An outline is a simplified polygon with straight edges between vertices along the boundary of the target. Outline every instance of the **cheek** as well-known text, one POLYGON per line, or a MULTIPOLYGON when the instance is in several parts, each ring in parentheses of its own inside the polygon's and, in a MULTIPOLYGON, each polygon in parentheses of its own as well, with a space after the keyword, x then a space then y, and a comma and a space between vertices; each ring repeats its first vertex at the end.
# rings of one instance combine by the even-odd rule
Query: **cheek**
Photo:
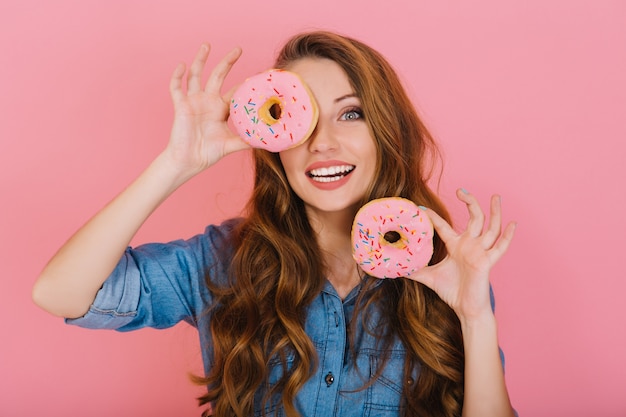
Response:
POLYGON ((379 169, 377 162, 378 162, 378 150, 373 138, 370 138, 366 145, 365 143, 363 146, 364 153, 363 158, 366 162, 367 168, 369 174, 367 180, 369 185, 371 186, 375 183, 376 175, 379 169))
POLYGON ((371 165, 371 169, 375 169, 378 151, 375 141, 369 134, 361 136, 361 140, 353 143, 355 151, 359 153, 361 159, 371 165))
POLYGON ((368 189, 370 189, 375 186, 376 178, 376 174, 377 170, 373 167, 368 173, 365 179, 365 183, 368 189))
POLYGON ((283 151, 279 153, 279 158, 281 162, 281 163, 286 171, 288 170, 291 165, 292 167, 293 156, 291 151, 283 151))
POLYGON ((298 153, 295 148, 285 151, 279 153, 279 157, 284 169, 288 179, 292 178, 301 170, 299 162, 298 153))

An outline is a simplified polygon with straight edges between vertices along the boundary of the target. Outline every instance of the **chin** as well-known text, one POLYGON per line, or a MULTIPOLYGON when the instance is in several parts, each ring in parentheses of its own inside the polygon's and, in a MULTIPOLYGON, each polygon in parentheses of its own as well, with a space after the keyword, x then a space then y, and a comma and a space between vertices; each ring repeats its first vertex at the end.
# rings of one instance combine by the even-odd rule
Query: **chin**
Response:
POLYGON ((317 202, 313 202, 309 203, 305 201, 305 204, 311 209, 315 211, 330 214, 335 213, 350 212, 353 216, 358 209, 361 198, 360 198, 355 201, 350 200, 344 201, 339 201, 325 202, 321 203, 317 202))

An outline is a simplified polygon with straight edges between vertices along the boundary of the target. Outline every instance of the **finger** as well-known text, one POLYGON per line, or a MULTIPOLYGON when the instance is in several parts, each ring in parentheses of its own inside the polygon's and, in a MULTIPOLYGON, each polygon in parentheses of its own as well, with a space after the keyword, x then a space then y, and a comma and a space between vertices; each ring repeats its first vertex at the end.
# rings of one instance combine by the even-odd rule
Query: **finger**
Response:
POLYGON ((227 155, 231 153, 251 148, 251 145, 250 145, 238 136, 234 136, 226 140, 224 147, 224 155, 227 155))
POLYGON ((226 103, 230 103, 231 100, 235 92, 239 86, 240 85, 235 85, 225 94, 222 97, 223 101, 226 103))
POLYGON ((182 80, 184 75, 186 71, 186 66, 184 63, 180 63, 175 69, 171 76, 169 88, 171 97, 175 102, 180 100, 184 95, 182 88, 182 80))
POLYGON ((202 85, 202 74, 207 60, 209 55, 210 49, 210 45, 207 43, 203 43, 200 48, 190 68, 188 78, 188 93, 191 94, 201 91, 202 85))
POLYGON ((499 237, 501 233, 502 217, 501 202, 501 198, 498 194, 491 197, 490 215, 489 224, 487 229, 483 235, 483 247, 486 249, 490 249, 495 243, 499 237))
POLYGON ((432 210, 421 207, 428 216, 432 223, 435 230, 444 243, 448 242, 457 236, 457 234, 447 221, 440 216, 432 210))
POLYGON ((492 248, 488 252, 491 258, 493 263, 500 259, 508 249, 511 243, 514 236, 515 231, 517 227, 517 223, 511 221, 506 227, 503 232, 501 236, 492 248))
POLYGON ((235 63, 240 57, 242 52, 241 48, 237 47, 230 51, 216 66, 213 70, 206 84, 206 91, 220 95, 219 94, 226 77, 235 63))
POLYGON ((483 231, 485 216, 475 196, 471 194, 464 189, 457 189, 457 197, 466 204, 469 212, 469 219, 466 230, 474 237, 480 236, 483 231))
POLYGON ((435 277, 434 270, 437 266, 427 266, 420 269, 415 272, 411 273, 407 278, 417 282, 419 282, 425 285, 429 288, 434 290, 435 281, 435 277))

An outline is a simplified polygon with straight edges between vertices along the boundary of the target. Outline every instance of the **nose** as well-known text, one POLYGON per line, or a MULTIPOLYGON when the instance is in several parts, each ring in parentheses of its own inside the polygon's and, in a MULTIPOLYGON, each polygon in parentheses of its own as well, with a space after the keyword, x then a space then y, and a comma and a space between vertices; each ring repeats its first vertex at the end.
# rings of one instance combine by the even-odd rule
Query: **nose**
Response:
POLYGON ((334 151, 339 147, 339 143, 332 128, 325 123, 319 121, 308 141, 308 148, 311 153, 325 153, 334 151))

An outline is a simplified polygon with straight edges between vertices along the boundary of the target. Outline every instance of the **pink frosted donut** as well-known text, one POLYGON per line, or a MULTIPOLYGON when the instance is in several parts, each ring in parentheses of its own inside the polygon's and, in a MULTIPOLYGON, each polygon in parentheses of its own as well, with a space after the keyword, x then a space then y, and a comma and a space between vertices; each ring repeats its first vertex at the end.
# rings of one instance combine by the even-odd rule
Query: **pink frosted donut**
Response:
POLYGON ((312 133, 318 120, 318 108, 308 88, 296 74, 285 70, 272 69, 249 78, 237 89, 232 98, 230 108, 230 116, 235 129, 242 139, 253 147, 265 149, 272 152, 278 152, 298 145, 305 141, 312 133))
POLYGON ((397 197, 390 197, 373 200, 363 206, 357 213, 352 228, 353 257, 364 271, 369 275, 380 278, 394 278, 407 276, 413 272, 427 265, 433 255, 433 226, 429 218, 419 207, 409 200, 397 197))

